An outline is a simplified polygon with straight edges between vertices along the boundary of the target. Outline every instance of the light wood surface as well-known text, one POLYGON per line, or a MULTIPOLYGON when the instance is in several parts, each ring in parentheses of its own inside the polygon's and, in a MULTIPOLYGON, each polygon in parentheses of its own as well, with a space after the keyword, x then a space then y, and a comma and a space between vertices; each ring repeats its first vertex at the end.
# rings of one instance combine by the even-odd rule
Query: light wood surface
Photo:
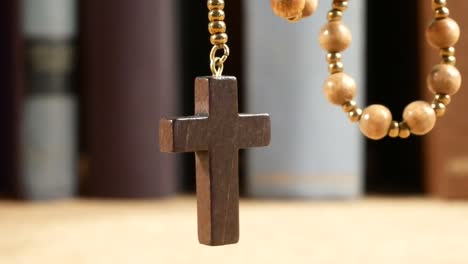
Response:
POLYGON ((158 264, 221 263, 225 264, 272 263, 298 264, 303 263, 357 263, 466 264, 468 260, 468 202, 447 202, 423 199, 367 199, 359 201, 328 201, 314 202, 292 201, 241 201, 241 239, 238 245, 214 248, 197 245, 196 202, 192 197, 159 201, 131 202, 127 201, 98 201, 84 200, 30 204, 7 202, 0 202, 0 263, 14 264, 19 263, 71 263, 113 263, 154 263, 158 264))

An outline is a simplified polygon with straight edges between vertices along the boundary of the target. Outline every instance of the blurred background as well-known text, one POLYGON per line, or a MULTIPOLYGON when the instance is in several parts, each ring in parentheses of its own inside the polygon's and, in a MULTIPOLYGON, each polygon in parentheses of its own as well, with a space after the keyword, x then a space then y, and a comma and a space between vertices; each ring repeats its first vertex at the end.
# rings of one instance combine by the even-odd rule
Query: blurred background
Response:
MULTIPOLYGON (((158 199, 195 193, 194 154, 164 154, 159 152, 158 125, 160 117, 192 115, 194 107, 194 77, 209 75, 209 34, 207 30, 206 0, 142 0, 138 1, 50 0, 3 0, 0 4, 0 88, 0 119, 3 125, 0 131, 0 194, 20 208, 34 201, 45 201, 45 207, 68 198, 142 199, 152 199, 154 206, 168 201, 158 199)), ((381 196, 391 200, 404 197, 468 199, 468 133, 467 108, 468 92, 464 86, 453 99, 448 112, 430 135, 402 140, 387 139, 375 142, 364 139, 355 124, 350 124, 341 110, 328 104, 322 93, 322 84, 327 75, 325 54, 318 45, 318 34, 330 5, 322 0, 316 15, 297 24, 290 24, 274 16, 268 1, 226 1, 226 20, 231 51, 224 73, 238 77, 241 112, 272 114, 272 142, 269 148, 241 151, 240 166, 241 193, 245 198, 281 201, 326 200, 342 201, 381 196)), ((432 18, 431 1, 370 1, 351 1, 344 20, 353 32, 353 45, 344 55, 345 68, 358 82, 360 104, 385 103, 397 117, 408 103, 419 98, 430 98, 425 79, 432 66, 438 63, 438 51, 429 47, 425 40, 425 29, 432 18)), ((468 24, 463 12, 468 8, 468 1, 452 0, 449 4, 452 16, 461 25, 463 35, 457 47, 458 66, 464 77, 468 68, 468 40, 463 30, 468 24)))

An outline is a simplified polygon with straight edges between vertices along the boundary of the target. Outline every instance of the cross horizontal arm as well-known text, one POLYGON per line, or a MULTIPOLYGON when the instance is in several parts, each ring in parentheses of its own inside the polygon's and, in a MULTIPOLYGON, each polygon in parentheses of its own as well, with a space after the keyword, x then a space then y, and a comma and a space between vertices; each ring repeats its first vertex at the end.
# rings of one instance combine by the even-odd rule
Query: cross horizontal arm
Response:
POLYGON ((189 117, 169 119, 164 118, 160 120, 160 130, 159 134, 160 148, 161 152, 189 152, 204 151, 208 150, 208 133, 209 135, 208 117, 198 116, 192 116, 194 117, 189 117))
POLYGON ((251 148, 254 147, 264 147, 270 145, 271 135, 271 125, 270 116, 267 114, 239 114, 239 133, 238 137, 239 141, 239 149, 251 148))

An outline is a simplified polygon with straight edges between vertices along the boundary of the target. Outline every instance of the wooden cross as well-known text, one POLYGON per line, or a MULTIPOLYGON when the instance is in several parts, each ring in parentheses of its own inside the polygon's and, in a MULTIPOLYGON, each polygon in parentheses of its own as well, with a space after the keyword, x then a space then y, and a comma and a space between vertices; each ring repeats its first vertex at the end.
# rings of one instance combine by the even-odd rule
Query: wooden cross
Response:
POLYGON ((238 114, 238 105, 237 82, 235 77, 198 77, 195 81, 195 116, 170 119, 161 119, 160 124, 160 148, 162 152, 196 152, 196 173, 198 224, 198 237, 201 244, 215 246, 238 243, 239 238, 239 195, 238 172, 238 150, 246 148, 268 146, 270 141, 270 119, 268 114, 238 114))

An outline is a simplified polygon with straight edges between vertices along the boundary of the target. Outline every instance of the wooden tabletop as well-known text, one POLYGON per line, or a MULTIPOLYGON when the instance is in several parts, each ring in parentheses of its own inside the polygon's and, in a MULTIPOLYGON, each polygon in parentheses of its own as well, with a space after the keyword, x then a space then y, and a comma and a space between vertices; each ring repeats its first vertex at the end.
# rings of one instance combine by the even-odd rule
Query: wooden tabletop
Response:
POLYGON ((80 200, 31 204, 0 201, 0 263, 12 264, 21 263, 61 263, 88 263, 92 264, 111 263, 165 264, 214 263, 230 264, 267 263, 297 264, 304 263, 359 263, 464 264, 468 263, 468 202, 446 202, 421 198, 389 199, 371 198, 358 201, 242 201, 241 206, 241 239, 238 245, 214 248, 198 245, 196 231, 196 211, 194 198, 188 197, 158 201, 106 201, 80 200))

